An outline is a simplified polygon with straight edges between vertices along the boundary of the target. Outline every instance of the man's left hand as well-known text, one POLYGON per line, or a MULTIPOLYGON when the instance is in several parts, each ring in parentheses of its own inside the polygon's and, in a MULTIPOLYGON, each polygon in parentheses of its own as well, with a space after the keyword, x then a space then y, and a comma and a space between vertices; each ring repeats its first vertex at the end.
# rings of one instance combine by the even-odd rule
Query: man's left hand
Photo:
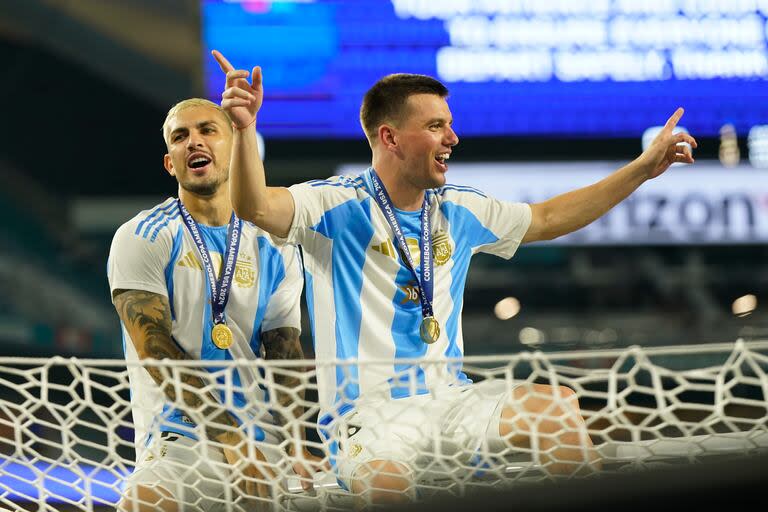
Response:
POLYGON ((639 158, 647 170, 647 179, 652 179, 662 174, 674 163, 685 163, 692 164, 694 161, 691 148, 697 148, 697 142, 692 136, 686 133, 672 133, 684 112, 684 108, 678 108, 668 120, 663 128, 639 158))
POLYGON ((289 448, 289 455, 292 460, 292 466, 294 471, 299 477, 302 487, 306 491, 311 490, 313 486, 313 475, 318 472, 330 470, 330 464, 327 458, 315 456, 304 447, 298 455, 294 455, 294 448, 289 448))

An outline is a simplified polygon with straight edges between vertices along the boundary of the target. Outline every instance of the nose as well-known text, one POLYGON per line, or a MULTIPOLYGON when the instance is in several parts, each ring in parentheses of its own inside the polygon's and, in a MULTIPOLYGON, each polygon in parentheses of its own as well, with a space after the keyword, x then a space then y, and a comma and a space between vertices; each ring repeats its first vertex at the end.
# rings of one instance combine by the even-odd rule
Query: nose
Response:
POLYGON ((446 139, 446 145, 450 146, 454 146, 458 144, 459 143, 459 139, 456 133, 451 126, 447 126, 446 139))
POLYGON ((203 138, 201 134, 196 130, 191 130, 188 140, 188 148, 192 149, 193 148, 198 148, 203 146, 203 138))

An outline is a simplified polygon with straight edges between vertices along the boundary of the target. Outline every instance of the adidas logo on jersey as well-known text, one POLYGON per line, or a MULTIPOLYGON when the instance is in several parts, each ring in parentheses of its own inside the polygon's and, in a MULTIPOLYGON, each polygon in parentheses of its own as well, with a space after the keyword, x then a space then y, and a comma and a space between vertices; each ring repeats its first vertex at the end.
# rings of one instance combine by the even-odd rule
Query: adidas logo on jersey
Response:
MULTIPOLYGON (((386 241, 379 244, 375 244, 370 247, 375 251, 379 252, 394 259, 398 259, 398 250, 391 240, 387 239, 386 241)), ((420 265, 420 258, 419 241, 415 238, 406 238, 406 242, 410 253, 415 265, 420 265)))
MULTIPOLYGON (((179 259, 178 266, 187 267, 195 269, 202 270, 202 267, 194 252, 189 250, 184 256, 179 259)), ((214 266, 217 266, 215 262, 214 261, 214 266)), ((220 267, 220 260, 219 265, 220 267)))
MULTIPOLYGON (((445 231, 438 231, 433 238, 433 255, 435 264, 441 266, 448 262, 452 255, 452 247, 448 236, 445 231)), ((397 255, 398 251, 392 241, 388 239, 384 242, 372 245, 371 248, 375 251, 381 253, 394 259, 398 259, 397 255)), ((420 265, 420 251, 418 238, 406 238, 406 242, 410 253, 415 265, 420 265)))

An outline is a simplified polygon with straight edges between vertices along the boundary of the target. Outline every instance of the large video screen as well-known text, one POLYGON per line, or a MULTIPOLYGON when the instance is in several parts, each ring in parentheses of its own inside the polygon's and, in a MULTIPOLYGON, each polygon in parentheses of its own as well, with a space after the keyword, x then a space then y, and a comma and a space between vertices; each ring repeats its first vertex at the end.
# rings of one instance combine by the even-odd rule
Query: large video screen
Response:
POLYGON ((357 116, 362 95, 378 78, 395 72, 424 73, 442 80, 451 91, 449 102, 459 136, 639 137, 647 127, 662 124, 678 105, 687 108, 682 125, 697 137, 716 136, 724 125, 733 124, 738 135, 745 135, 753 125, 768 124, 768 0, 314 0, 280 1, 202 0, 205 87, 210 98, 219 101, 225 80, 209 52, 214 48, 223 52, 237 68, 263 67, 266 98, 259 120, 259 130, 268 138, 362 138, 357 116))

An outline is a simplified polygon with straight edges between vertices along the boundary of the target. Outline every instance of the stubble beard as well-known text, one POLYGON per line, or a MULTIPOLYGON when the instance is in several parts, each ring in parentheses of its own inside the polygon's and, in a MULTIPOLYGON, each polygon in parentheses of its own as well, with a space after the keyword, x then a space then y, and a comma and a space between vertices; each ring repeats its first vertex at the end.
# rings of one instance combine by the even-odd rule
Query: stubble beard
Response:
POLYGON ((223 177, 217 176, 213 176, 208 180, 200 182, 180 181, 179 185, 186 191, 201 197, 211 197, 215 195, 221 186, 226 184, 228 180, 228 173, 229 169, 228 168, 223 172, 223 177))

